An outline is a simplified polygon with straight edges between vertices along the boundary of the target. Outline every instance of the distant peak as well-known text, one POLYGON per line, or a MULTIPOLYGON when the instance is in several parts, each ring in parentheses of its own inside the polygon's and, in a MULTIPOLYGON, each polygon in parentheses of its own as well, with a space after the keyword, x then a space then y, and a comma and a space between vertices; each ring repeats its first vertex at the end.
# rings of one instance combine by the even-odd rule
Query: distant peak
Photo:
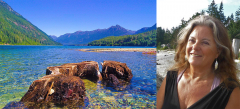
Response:
POLYGON ((124 28, 122 27, 121 26, 117 24, 116 26, 112 26, 109 28, 124 28))

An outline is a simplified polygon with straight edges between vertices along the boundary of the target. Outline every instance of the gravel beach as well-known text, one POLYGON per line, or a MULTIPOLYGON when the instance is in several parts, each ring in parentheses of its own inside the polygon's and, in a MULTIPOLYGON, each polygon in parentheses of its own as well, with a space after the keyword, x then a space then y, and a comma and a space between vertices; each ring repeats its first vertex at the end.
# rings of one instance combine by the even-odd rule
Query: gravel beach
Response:
POLYGON ((174 62, 175 51, 171 50, 172 51, 164 50, 158 50, 156 56, 157 54, 156 58, 157 70, 157 90, 159 89, 164 78, 166 76, 167 70, 173 66, 174 62))

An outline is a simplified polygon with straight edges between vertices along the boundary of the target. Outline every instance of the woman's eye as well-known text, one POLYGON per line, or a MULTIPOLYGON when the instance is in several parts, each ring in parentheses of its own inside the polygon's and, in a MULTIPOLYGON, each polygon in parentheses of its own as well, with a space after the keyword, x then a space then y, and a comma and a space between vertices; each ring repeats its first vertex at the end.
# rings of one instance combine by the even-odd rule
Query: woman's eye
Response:
POLYGON ((203 44, 209 45, 209 43, 207 42, 203 42, 203 44))
POLYGON ((189 39, 188 42, 193 42, 191 43, 196 42, 192 39, 189 39))

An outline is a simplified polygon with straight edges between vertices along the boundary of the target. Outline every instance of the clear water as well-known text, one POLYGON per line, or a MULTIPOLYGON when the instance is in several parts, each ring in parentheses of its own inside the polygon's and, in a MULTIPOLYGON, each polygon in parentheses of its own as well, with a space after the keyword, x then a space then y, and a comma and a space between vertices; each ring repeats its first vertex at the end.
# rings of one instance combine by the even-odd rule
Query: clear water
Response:
POLYGON ((86 95, 90 101, 85 101, 85 106, 88 108, 109 108, 113 107, 130 108, 142 107, 155 108, 156 104, 156 55, 143 54, 140 52, 87 52, 77 51, 78 49, 85 48, 102 48, 100 47, 94 47, 82 46, 78 47, 74 46, 0 46, 0 108, 2 108, 8 103, 12 101, 19 101, 26 92, 33 81, 45 76, 46 68, 50 66, 56 66, 61 65, 67 63, 76 63, 84 61, 95 61, 99 63, 100 72, 102 67, 101 68, 100 62, 103 62, 105 60, 111 60, 126 63, 128 67, 132 70, 133 76, 131 83, 125 90, 121 91, 117 91, 110 87, 106 87, 99 83, 94 83, 88 80, 84 79, 86 90, 86 95))

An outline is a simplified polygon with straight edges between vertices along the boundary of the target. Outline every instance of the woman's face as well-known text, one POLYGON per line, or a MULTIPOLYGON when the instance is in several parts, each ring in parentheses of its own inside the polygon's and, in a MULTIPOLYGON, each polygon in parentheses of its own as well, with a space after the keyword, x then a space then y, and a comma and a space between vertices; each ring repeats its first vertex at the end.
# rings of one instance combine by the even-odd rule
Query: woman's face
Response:
POLYGON ((206 26, 196 26, 191 33, 189 37, 188 42, 186 48, 186 55, 188 60, 190 64, 191 65, 193 66, 206 68, 207 67, 211 67, 212 64, 214 60, 218 57, 219 53, 218 54, 217 48, 213 35, 212 29, 206 26))

